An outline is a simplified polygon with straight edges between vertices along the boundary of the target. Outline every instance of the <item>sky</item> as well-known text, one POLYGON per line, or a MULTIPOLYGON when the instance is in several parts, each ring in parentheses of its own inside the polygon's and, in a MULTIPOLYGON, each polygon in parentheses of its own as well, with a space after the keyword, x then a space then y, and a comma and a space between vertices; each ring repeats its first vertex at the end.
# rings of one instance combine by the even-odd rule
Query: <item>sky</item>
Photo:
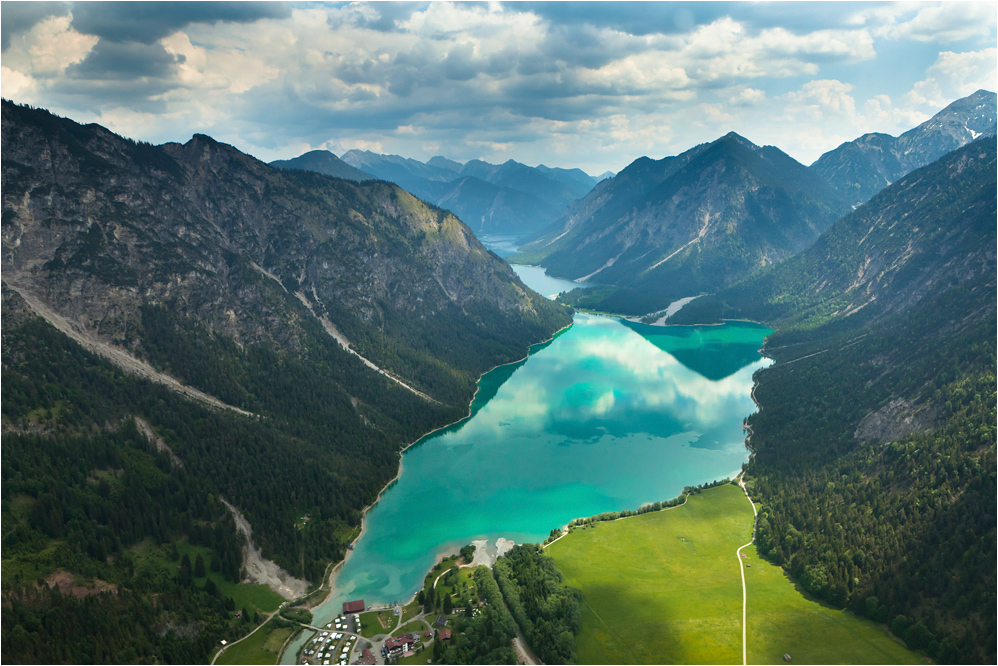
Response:
POLYGON ((691 2, 366 2, 348 3, 274 2, 4 2, 0 3, 0 86, 4 98, 41 107, 80 122, 95 122, 127 137, 156 143, 188 141, 193 133, 206 133, 262 160, 287 159, 317 148, 341 154, 353 148, 426 160, 438 154, 462 162, 472 159, 582 169, 593 175, 619 170, 641 155, 660 159, 734 131, 760 145, 775 145, 806 165, 842 143, 872 130, 897 135, 925 120, 951 102, 981 88, 996 91, 998 2, 691 2))

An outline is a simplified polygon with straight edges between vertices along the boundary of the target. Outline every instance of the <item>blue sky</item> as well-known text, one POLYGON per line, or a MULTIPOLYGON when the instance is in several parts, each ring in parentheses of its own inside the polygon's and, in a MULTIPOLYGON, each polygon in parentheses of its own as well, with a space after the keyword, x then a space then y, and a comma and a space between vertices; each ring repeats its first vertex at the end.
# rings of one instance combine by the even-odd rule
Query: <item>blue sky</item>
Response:
POLYGON ((660 159, 735 130, 756 143, 776 145, 807 165, 823 153, 870 130, 898 134, 922 122, 951 101, 980 89, 996 90, 996 2, 889 3, 837 2, 386 3, 18 2, 2 1, 2 93, 5 98, 46 108, 79 121, 100 123, 123 135, 156 143, 188 140, 194 132, 205 133, 269 162, 321 147, 341 154, 352 147, 425 159, 438 154, 461 161, 476 158, 582 168, 593 174, 619 170, 641 155, 660 159))

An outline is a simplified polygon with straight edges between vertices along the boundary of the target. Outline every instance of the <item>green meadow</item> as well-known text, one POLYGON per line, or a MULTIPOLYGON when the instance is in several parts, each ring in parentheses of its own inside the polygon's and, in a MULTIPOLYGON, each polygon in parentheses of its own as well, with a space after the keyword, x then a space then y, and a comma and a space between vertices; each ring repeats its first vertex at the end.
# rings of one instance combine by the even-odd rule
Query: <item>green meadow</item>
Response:
MULTIPOLYGON (((753 509, 739 486, 725 485, 691 496, 684 506, 577 529, 546 549, 570 584, 580 589, 584 595, 582 628, 577 638, 578 663, 706 663, 733 664, 742 662, 742 589, 736 550, 751 539, 753 509)), ((784 654, 791 654, 792 663, 917 663, 920 656, 897 644, 883 628, 844 612, 830 608, 802 596, 780 569, 759 559, 753 546, 743 550, 752 566, 745 569, 748 594, 748 663, 782 663, 784 654)))
POLYGON ((288 638, 292 635, 294 630, 288 627, 279 627, 273 622, 268 622, 249 637, 233 645, 224 651, 217 659, 216 664, 272 664, 276 663, 280 649, 288 638))

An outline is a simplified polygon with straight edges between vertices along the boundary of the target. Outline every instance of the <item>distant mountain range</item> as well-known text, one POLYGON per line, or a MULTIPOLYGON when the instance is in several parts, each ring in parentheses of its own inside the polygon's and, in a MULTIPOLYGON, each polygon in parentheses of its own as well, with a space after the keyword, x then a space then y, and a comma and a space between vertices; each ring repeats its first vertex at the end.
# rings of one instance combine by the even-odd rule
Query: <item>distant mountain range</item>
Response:
POLYGON ((294 159, 271 162, 273 167, 310 170, 352 180, 374 178, 394 182, 420 198, 452 211, 478 234, 525 234, 535 232, 551 223, 566 205, 588 193, 599 180, 578 169, 549 168, 543 165, 532 167, 510 160, 498 166, 476 159, 463 164, 438 155, 425 163, 414 159, 351 149, 340 158, 327 151, 312 151, 294 159))
POLYGON ((882 134, 867 134, 822 156, 808 169, 774 147, 759 147, 733 133, 675 156, 657 160, 641 157, 612 178, 600 182, 585 198, 571 205, 550 227, 531 237, 511 262, 543 265, 553 276, 592 282, 603 286, 570 293, 568 301, 578 306, 636 315, 664 309, 672 300, 718 290, 767 265, 778 263, 809 246, 833 221, 898 178, 983 135, 995 135, 996 94, 980 91, 952 104, 925 123, 897 138, 882 134))
POLYGON ((969 96, 953 102, 927 121, 897 137, 879 133, 868 133, 821 156, 810 168, 823 179, 843 194, 851 204, 856 205, 864 202, 886 186, 915 169, 933 162, 947 153, 980 137, 996 135, 996 93, 979 90, 969 96))
POLYGON ((611 179, 601 181, 587 197, 571 206, 543 235, 524 246, 512 259, 515 263, 541 263, 552 275, 617 287, 586 294, 577 302, 582 306, 640 315, 674 299, 720 288, 764 266, 782 260, 807 247, 849 207, 841 195, 788 155, 773 147, 759 147, 733 132, 713 142, 698 146, 678 156, 655 160, 641 157, 611 179))

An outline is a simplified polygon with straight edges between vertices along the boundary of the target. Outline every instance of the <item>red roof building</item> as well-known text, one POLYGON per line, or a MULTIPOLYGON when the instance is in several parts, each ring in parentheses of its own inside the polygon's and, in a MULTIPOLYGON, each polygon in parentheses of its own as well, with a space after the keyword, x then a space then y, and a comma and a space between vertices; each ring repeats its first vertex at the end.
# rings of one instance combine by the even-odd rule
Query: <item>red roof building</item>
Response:
POLYGON ((451 633, 452 635, 451 629, 441 629, 438 633, 440 639, 449 641, 451 638, 451 633))
POLYGON ((398 637, 390 638, 384 643, 383 652, 386 656, 393 656, 411 650, 416 641, 411 634, 405 634, 398 637))
POLYGON ((354 601, 346 602, 343 605, 343 614, 355 613, 359 613, 365 611, 365 604, 363 600, 358 600, 354 601))
POLYGON ((376 664, 376 660, 374 656, 369 649, 366 648, 362 650, 362 657, 354 662, 353 663, 354 665, 371 666, 376 664))

